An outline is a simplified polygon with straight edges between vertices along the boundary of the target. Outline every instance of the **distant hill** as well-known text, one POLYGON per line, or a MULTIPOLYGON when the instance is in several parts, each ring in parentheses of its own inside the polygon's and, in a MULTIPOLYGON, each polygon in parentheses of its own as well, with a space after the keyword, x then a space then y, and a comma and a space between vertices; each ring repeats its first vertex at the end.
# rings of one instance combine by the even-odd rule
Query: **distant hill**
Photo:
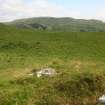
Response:
POLYGON ((97 20, 85 20, 81 19, 67 18, 61 18, 45 17, 41 17, 37 18, 33 18, 23 19, 13 21, 7 24, 9 25, 13 25, 19 28, 25 28, 32 29, 45 30, 60 31, 65 31, 80 32, 105 32, 105 23, 101 21, 97 20))
POLYGON ((0 28, 3 27, 4 27, 7 26, 2 23, 0 23, 0 28))

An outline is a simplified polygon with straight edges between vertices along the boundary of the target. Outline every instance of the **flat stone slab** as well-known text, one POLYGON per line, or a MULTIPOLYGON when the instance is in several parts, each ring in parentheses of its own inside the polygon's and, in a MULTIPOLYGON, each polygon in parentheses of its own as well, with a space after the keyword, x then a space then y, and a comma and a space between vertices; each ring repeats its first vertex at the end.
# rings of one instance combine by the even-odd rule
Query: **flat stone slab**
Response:
POLYGON ((52 77, 56 75, 57 74, 55 70, 56 69, 50 68, 44 68, 36 72, 37 77, 40 78, 41 76, 45 76, 52 77))

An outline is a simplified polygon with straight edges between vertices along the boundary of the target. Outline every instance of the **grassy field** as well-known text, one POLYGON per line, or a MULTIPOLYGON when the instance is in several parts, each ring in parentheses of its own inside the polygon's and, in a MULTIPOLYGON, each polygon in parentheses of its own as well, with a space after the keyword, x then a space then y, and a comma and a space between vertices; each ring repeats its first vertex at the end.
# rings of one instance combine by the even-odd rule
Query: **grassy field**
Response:
POLYGON ((86 33, 60 32, 38 31, 18 29, 12 27, 8 27, 0 26, 0 105, 95 105, 98 97, 105 93, 105 33, 86 33), (40 78, 35 77, 30 77, 26 74, 30 72, 34 69, 39 69, 45 67, 51 67, 55 69, 59 73, 55 77, 49 78, 44 77, 40 78))

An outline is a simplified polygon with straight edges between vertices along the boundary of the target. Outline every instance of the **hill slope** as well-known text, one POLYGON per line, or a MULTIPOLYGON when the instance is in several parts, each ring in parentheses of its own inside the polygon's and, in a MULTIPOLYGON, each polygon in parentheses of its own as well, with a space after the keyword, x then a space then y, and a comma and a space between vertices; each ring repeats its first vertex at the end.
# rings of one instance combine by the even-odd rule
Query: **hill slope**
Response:
POLYGON ((83 32, 105 32, 105 23, 101 21, 95 20, 85 20, 81 19, 65 18, 60 18, 44 17, 40 17, 38 18, 34 18, 24 19, 16 20, 12 22, 11 22, 8 24, 14 25, 20 28, 26 28, 39 29, 46 30, 61 31, 65 31, 80 32, 78 31, 83 32))
POLYGON ((95 105, 97 101, 97 97, 98 97, 105 93, 105 33, 99 32, 95 33, 83 32, 85 33, 78 32, 72 33, 74 32, 59 32, 39 31, 23 29, 18 29, 14 27, 8 27, 2 24, 0 28, 0 105, 95 105), (58 74, 51 78, 47 77, 38 78, 34 75, 35 76, 29 76, 29 73, 32 73, 33 70, 38 70, 46 67, 54 68, 58 74))

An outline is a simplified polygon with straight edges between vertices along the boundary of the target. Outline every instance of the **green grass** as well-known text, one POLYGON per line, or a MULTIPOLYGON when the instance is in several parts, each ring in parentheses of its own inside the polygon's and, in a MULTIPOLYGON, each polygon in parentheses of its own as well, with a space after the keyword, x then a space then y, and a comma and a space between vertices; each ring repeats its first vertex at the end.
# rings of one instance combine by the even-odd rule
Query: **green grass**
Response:
POLYGON ((95 104, 98 97, 105 93, 105 37, 105 33, 80 33, 66 32, 38 31, 18 29, 11 27, 0 26, 0 31, 0 105, 67 105, 65 104, 72 105, 91 105, 95 104), (35 77, 37 76, 32 77, 28 77, 27 74, 29 72, 33 69, 39 69, 43 67, 51 67, 55 69, 58 73, 58 75, 52 78, 45 78, 47 77, 40 78, 35 77))

